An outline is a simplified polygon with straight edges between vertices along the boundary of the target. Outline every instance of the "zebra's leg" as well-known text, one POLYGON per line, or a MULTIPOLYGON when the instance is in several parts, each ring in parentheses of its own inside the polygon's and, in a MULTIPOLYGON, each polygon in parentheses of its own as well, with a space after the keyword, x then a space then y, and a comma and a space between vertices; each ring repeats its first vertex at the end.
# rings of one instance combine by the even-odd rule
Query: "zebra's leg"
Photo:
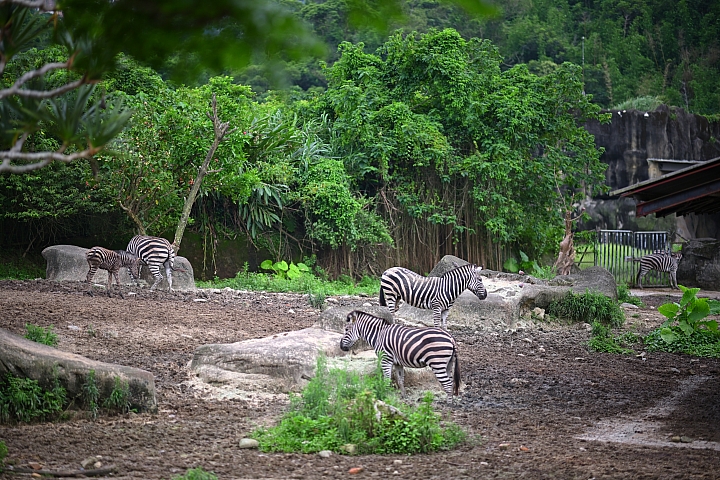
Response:
POLYGON ((150 289, 150 291, 154 291, 157 286, 159 285, 163 278, 162 274, 160 272, 160 266, 157 264, 152 263, 154 264, 149 264, 148 267, 154 279, 154 282, 150 289))
POLYGON ((396 364, 395 367, 396 380, 402 396, 404 399, 406 396, 406 391, 404 385, 404 368, 402 365, 396 364))
POLYGON ((164 263, 167 281, 168 281, 169 287, 168 291, 173 291, 172 286, 172 266, 169 260, 164 263))
POLYGON ((435 328, 444 328, 444 326, 443 311, 441 307, 437 306, 436 306, 434 307, 433 308, 433 323, 435 328))
POLYGON ((116 270, 112 272, 113 277, 114 276, 117 287, 120 297, 124 299, 125 298, 122 292, 122 288, 120 283, 119 280, 119 270, 116 270))
MULTIPOLYGON (((381 368, 384 377, 392 381, 393 380, 394 366, 393 361, 386 356, 388 355, 383 353, 381 361, 381 368)), ((394 379, 397 380, 397 378, 394 379)))
POLYGON ((676 271, 671 271, 669 272, 670 276, 671 289, 679 289, 677 282, 676 275, 676 271))
POLYGON ((636 284, 638 288, 643 289, 642 283, 642 279, 647 273, 647 271, 643 271, 642 268, 638 273, 636 280, 636 284))
POLYGON ((449 309, 446 309, 441 312, 441 324, 443 329, 447 331, 447 318, 449 313, 449 309))
POLYGON ((90 268, 86 276, 86 281, 88 284, 89 289, 88 290, 87 294, 91 296, 93 296, 94 295, 92 289, 92 280, 97 270, 97 268, 90 264, 90 268))

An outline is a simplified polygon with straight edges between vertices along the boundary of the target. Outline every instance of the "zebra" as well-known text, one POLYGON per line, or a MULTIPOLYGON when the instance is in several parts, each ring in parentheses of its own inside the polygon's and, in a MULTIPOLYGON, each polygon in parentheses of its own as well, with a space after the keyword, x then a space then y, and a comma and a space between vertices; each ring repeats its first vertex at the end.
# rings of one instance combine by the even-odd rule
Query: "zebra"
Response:
POLYGON ((655 270, 659 272, 669 272, 670 276, 670 283, 671 289, 678 289, 676 276, 678 264, 682 257, 682 252, 673 253, 661 251, 655 251, 654 253, 638 258, 633 258, 633 262, 640 262, 640 269, 636 278, 636 284, 642 290, 642 278, 651 270, 655 270))
POLYGON ((456 342, 450 334, 443 329, 431 327, 410 327, 392 323, 387 320, 355 309, 347 315, 344 335, 340 343, 341 350, 348 351, 357 340, 361 338, 368 342, 381 357, 381 367, 385 378, 391 379, 394 370, 397 384, 403 397, 407 396, 404 385, 404 367, 417 368, 430 367, 448 396, 448 403, 452 404, 454 395, 459 395, 460 373, 456 342), (454 361, 454 368, 450 367, 454 361))
MULTIPOLYGON (((114 276, 118 288, 120 288, 118 273, 122 267, 127 267, 131 276, 136 282, 139 277, 140 264, 141 260, 137 256, 122 250, 110 250, 99 246, 95 246, 86 252, 86 258, 89 268, 86 278, 87 283, 90 284, 98 269, 103 269, 108 271, 108 288, 107 292, 109 297, 112 284, 112 277, 114 276)), ((122 292, 119 293, 122 297, 122 292)))
POLYGON ((164 266, 169 287, 168 291, 173 291, 172 286, 172 270, 185 271, 183 270, 174 268, 174 262, 175 254, 173 246, 169 241, 163 238, 150 236, 137 235, 130 240, 127 247, 127 251, 139 257, 145 265, 147 265, 154 278, 154 282, 150 290, 153 291, 162 280, 163 276, 160 272, 160 267, 164 266))
POLYGON ((466 289, 472 291, 481 301, 487 297, 487 291, 483 283, 480 273, 483 268, 472 264, 466 264, 455 268, 438 277, 425 277, 403 267, 393 267, 383 272, 381 276, 380 295, 380 306, 386 306, 393 315, 399 308, 399 298, 414 307, 433 310, 433 321, 436 328, 446 329, 446 320, 450 309, 459 295, 466 289))

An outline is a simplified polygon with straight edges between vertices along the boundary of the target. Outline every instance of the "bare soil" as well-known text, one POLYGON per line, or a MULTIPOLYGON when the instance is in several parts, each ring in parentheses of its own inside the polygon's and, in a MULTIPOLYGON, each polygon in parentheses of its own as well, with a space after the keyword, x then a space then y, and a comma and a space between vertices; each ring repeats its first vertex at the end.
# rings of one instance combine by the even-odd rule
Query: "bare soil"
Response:
MULTIPOLYGON (((86 295, 85 284, 40 281, 0 281, 0 327, 23 335, 26 322, 45 327, 53 325, 60 338, 58 348, 97 360, 142 368, 155 374, 159 412, 101 417, 93 421, 78 413, 61 422, 0 427, 0 439, 9 447, 8 463, 17 468, 40 467, 46 471, 79 471, 83 460, 95 455, 102 466, 115 465, 113 478, 168 479, 199 466, 223 479, 387 477, 430 479, 480 478, 641 479, 705 479, 720 478, 720 360, 651 352, 643 356, 596 353, 586 347, 590 334, 586 325, 543 324, 528 330, 496 333, 452 330, 459 343, 464 384, 460 405, 446 407, 440 396, 438 411, 467 430, 473 439, 454 451, 414 456, 375 456, 272 454, 238 448, 238 443, 259 425, 271 425, 284 411, 288 402, 283 396, 227 400, 208 399, 189 385, 188 364, 197 346, 210 343, 229 343, 312 326, 319 313, 302 295, 225 292, 170 293, 141 290, 124 298, 86 295), (364 467, 358 475, 348 473, 352 467, 364 467)), ((670 299, 668 290, 658 290, 644 297, 646 308, 628 309, 625 329, 645 334, 664 320, 654 308, 670 299)), ((338 298, 340 304, 357 304, 378 299, 338 298)), ((0 478, 30 476, 6 472, 0 478)))

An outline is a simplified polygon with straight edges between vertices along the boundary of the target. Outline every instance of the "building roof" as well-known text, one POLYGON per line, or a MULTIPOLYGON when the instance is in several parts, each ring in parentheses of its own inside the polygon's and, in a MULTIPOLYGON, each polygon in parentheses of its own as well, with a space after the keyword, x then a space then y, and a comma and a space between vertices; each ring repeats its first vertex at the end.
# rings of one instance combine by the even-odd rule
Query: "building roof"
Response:
POLYGON ((638 216, 645 216, 654 213, 659 217, 665 216, 673 213, 680 216, 692 213, 699 214, 712 214, 720 211, 720 156, 670 173, 611 192, 611 195, 618 195, 622 197, 632 197, 637 201, 636 212, 638 216))

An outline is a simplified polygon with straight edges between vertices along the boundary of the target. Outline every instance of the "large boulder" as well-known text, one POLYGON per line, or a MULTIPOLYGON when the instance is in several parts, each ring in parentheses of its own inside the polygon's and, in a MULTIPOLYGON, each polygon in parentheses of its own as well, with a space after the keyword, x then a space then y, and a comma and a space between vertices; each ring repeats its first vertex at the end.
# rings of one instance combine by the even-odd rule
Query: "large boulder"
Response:
MULTIPOLYGON (((580 294, 590 291, 598 292, 617 301, 617 287, 613 276, 609 271, 601 267, 591 267, 570 275, 558 276, 551 280, 538 279, 531 276, 485 270, 483 271, 484 283, 489 295, 485 300, 479 300, 475 295, 468 291, 463 292, 456 300, 449 312, 447 322, 449 328, 464 328, 476 330, 504 330, 530 327, 532 323, 528 320, 529 313, 538 307, 544 310, 552 301, 561 299, 570 291, 580 294)), ((432 311, 417 308, 403 303, 394 317, 409 324, 433 326, 432 311)), ((436 267, 430 272, 429 276, 439 276, 458 265, 463 265, 469 263, 457 257, 448 255, 443 257, 436 267)))
MULTIPOLYGON (((41 252, 47 263, 46 276, 47 280, 64 281, 85 281, 89 270, 85 255, 88 249, 71 245, 54 245, 46 248, 41 252)), ((188 260, 184 257, 176 256, 174 262, 174 266, 177 270, 173 272, 173 288, 177 290, 191 290, 195 289, 193 268, 188 260)), ((119 279, 122 285, 136 285, 125 268, 121 268, 119 272, 119 279)), ((154 280, 147 266, 141 266, 141 283, 152 285, 154 280)), ((107 284, 107 279, 108 272, 104 270, 99 270, 93 279, 93 283, 107 284)), ((157 289, 168 289, 167 279, 163 278, 162 282, 158 285, 157 289)), ((164 268, 160 271, 165 276, 164 268)))
POLYGON ((701 238, 688 241, 683 247, 682 252, 683 256, 678 265, 677 278, 679 284, 688 287, 698 287, 702 289, 715 291, 720 290, 720 241, 714 238, 701 238))
POLYGON ((9 373, 17 377, 35 379, 41 387, 48 389, 53 387, 56 378, 66 390, 69 399, 76 398, 83 398, 83 388, 90 372, 94 371, 95 381, 101 399, 108 398, 115 387, 116 377, 128 385, 130 393, 130 406, 141 411, 157 411, 156 393, 153 375, 149 372, 136 368, 94 361, 76 354, 65 352, 46 345, 31 341, 0 328, 0 374, 9 373))

